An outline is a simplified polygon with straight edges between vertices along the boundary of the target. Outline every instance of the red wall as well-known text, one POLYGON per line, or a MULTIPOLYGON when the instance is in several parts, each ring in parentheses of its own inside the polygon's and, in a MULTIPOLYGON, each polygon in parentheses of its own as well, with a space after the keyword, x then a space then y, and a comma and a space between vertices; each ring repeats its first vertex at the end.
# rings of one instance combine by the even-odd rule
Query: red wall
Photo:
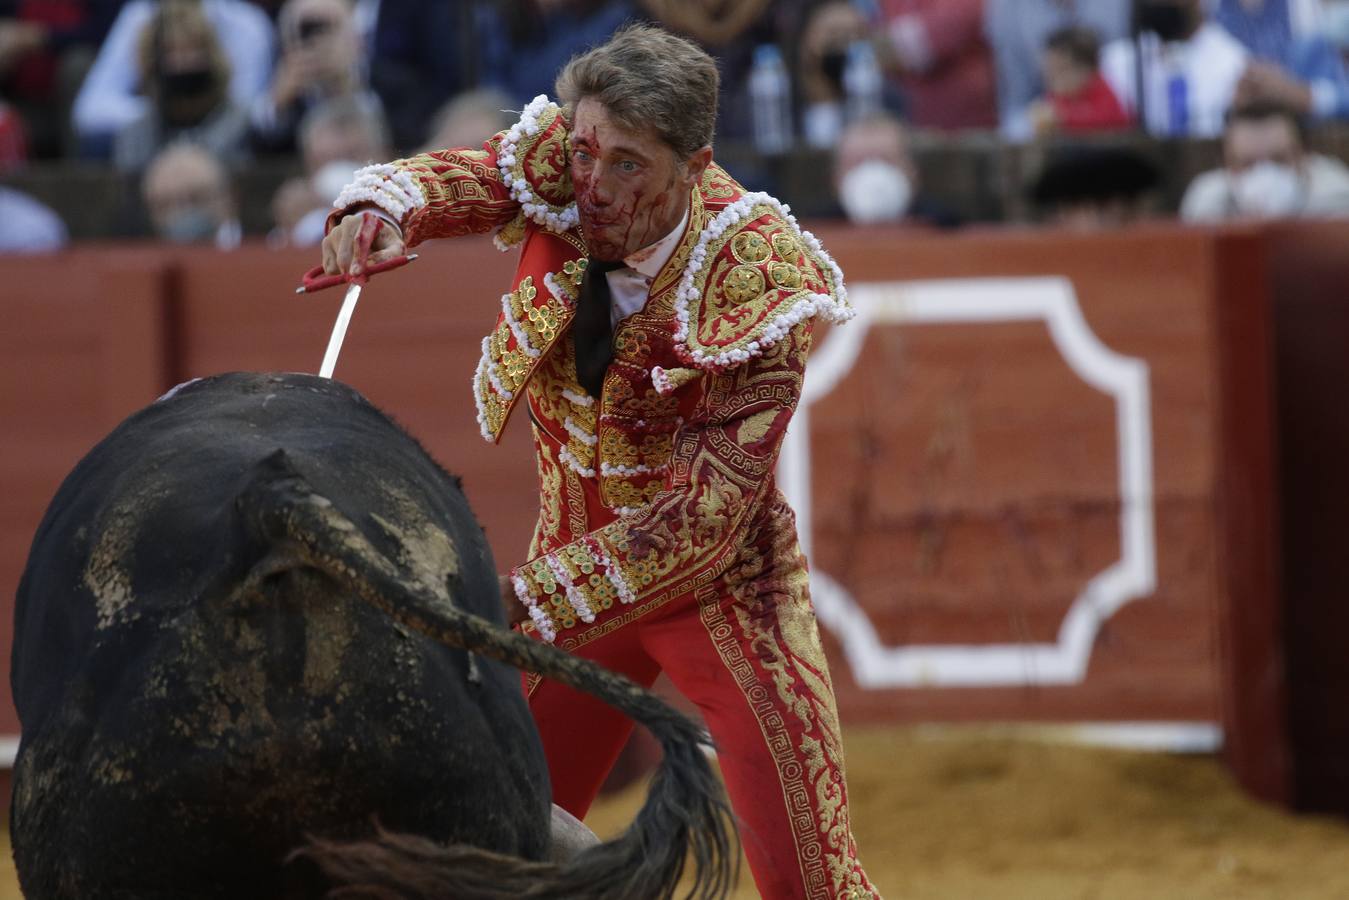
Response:
MULTIPOLYGON (((1085 679, 1074 685, 1039 685, 1033 672, 1012 687, 861 687, 834 635, 826 636, 842 711, 847 720, 1126 720, 1223 721, 1247 781, 1268 797, 1285 796, 1269 362, 1269 237, 1262 233, 1152 229, 1115 235, 992 232, 941 238, 907 232, 828 230, 819 233, 853 283, 984 277, 1064 276, 1070 280, 1092 332, 1114 352, 1146 362, 1149 371, 1158 579, 1156 592, 1129 603, 1100 626, 1085 679)), ((849 374, 811 414, 813 566, 844 584, 890 645, 1053 642, 1064 614, 1087 579, 1120 556, 1116 404, 1070 371, 1042 322, 888 325, 871 329, 849 374)), ((248 247, 233 253, 183 252, 108 246, 40 258, 1 259, 0 414, 4 448, 0 468, 0 598, 10 604, 32 533, 59 481, 85 451, 123 417, 185 378, 236 369, 316 371, 341 296, 338 291, 296 298, 291 291, 313 255, 248 247)), ((527 430, 515 423, 500 448, 488 449, 478 436, 469 387, 480 345, 509 279, 512 259, 475 238, 429 246, 414 265, 376 278, 363 295, 336 372, 405 425, 449 470, 460 474, 502 568, 520 561, 537 507, 527 430)), ((18 727, 8 701, 0 698, 0 734, 18 727)), ((12 613, 0 613, 0 650, 9 645, 12 613)))

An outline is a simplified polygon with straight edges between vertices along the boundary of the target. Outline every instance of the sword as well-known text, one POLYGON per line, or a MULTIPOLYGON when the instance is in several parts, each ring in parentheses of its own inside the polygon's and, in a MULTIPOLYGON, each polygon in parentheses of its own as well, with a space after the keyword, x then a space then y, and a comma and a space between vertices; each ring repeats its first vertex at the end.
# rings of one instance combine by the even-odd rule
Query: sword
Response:
POLYGON ((347 290, 328 343, 319 372, 320 377, 331 378, 353 314, 363 286, 360 282, 353 280, 347 290))
POLYGON ((370 277, 381 272, 402 266, 417 258, 417 254, 403 255, 369 267, 365 265, 372 243, 380 227, 381 219, 373 214, 364 213, 356 241, 356 257, 362 272, 356 275, 346 273, 335 275, 324 275, 322 267, 315 267, 305 274, 302 285, 295 290, 296 294, 311 293, 344 283, 349 285, 332 331, 319 372, 320 377, 331 378, 355 308, 363 287, 370 277))

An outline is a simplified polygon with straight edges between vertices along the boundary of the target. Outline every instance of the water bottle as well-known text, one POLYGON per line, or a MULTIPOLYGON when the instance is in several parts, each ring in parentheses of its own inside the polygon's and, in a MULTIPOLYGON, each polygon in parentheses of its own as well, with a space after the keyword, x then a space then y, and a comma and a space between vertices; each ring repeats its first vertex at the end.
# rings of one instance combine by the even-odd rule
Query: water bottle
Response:
POLYGON ((748 80, 753 117, 753 135, 756 149, 764 155, 778 155, 786 153, 791 147, 793 140, 791 117, 791 90, 789 78, 779 50, 776 45, 757 46, 754 56, 754 63, 748 80))
POLYGON ((847 120, 853 122, 878 113, 882 104, 882 75, 871 43, 865 40, 852 41, 848 48, 843 78, 843 85, 846 98, 847 120))
POLYGON ((1170 74, 1166 82, 1167 96, 1167 136, 1175 138, 1188 136, 1190 132, 1188 86, 1184 72, 1177 71, 1170 74))

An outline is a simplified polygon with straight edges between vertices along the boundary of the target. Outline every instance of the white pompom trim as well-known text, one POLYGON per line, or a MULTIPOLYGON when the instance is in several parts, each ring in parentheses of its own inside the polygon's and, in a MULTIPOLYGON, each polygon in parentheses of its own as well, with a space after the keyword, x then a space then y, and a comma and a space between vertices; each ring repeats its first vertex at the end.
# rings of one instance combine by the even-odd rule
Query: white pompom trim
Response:
POLYGON ((606 577, 615 590, 621 603, 625 605, 632 604, 636 599, 635 595, 623 577, 621 572, 615 565, 598 541, 587 535, 584 540, 592 555, 605 569, 606 577))
POLYGON ((575 587, 570 576, 561 562, 554 554, 546 554, 545 560, 549 568, 564 588, 566 598, 578 616, 587 623, 594 623, 595 615, 583 594, 575 587))
POLYGON ((510 579, 517 598, 526 608, 530 617, 543 639, 550 643, 555 642, 556 632, 551 619, 547 612, 538 605, 538 600, 530 594, 524 581, 518 574, 512 573, 510 579))
POLYGON ((425 193, 408 172, 399 170, 387 163, 363 167, 354 174, 353 180, 340 191, 333 204, 335 209, 344 209, 359 203, 371 203, 401 223, 407 214, 426 205, 425 193))
POLYGON ((563 423, 563 427, 567 431, 574 437, 581 441, 588 446, 593 447, 597 444, 598 440, 596 436, 575 423, 570 417, 566 417, 563 423))
POLYGON ((588 395, 581 395, 574 392, 569 389, 563 389, 560 395, 574 405, 584 408, 589 408, 593 406, 595 402, 594 398, 588 395))
POLYGON ((587 478, 595 478, 596 471, 583 465, 570 451, 568 447, 562 447, 559 453, 559 457, 567 466, 580 475, 587 478))
POLYGON ((526 354, 532 358, 540 357, 540 351, 531 345, 525 332, 515 316, 510 302, 512 293, 502 294, 501 303, 504 317, 519 347, 524 350, 526 354))
POLYGON ((668 463, 655 467, 651 467, 641 464, 634 466, 629 466, 621 464, 615 465, 602 461, 600 469, 602 475, 608 477, 618 476, 623 477, 629 477, 640 474, 650 474, 663 472, 669 469, 668 463))

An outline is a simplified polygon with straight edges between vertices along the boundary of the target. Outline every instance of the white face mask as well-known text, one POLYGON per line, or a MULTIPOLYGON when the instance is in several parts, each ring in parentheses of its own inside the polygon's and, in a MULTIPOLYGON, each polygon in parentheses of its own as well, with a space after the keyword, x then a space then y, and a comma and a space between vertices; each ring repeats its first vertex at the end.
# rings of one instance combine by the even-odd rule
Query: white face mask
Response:
POLYGON ((1256 218, 1276 218, 1298 215, 1305 203, 1305 187, 1297 171, 1287 165, 1266 161, 1257 164, 1241 174, 1231 176, 1231 192, 1236 208, 1241 215, 1256 218))
POLYGON ((361 164, 347 160, 334 160, 323 165, 310 179, 311 185, 317 196, 327 203, 333 202, 344 187, 353 180, 355 172, 362 167, 361 164))
POLYGON ((875 159, 865 161, 845 173, 839 186, 839 201, 848 219, 853 223, 866 224, 897 221, 904 216, 912 199, 913 189, 909 179, 902 170, 891 164, 875 159))

